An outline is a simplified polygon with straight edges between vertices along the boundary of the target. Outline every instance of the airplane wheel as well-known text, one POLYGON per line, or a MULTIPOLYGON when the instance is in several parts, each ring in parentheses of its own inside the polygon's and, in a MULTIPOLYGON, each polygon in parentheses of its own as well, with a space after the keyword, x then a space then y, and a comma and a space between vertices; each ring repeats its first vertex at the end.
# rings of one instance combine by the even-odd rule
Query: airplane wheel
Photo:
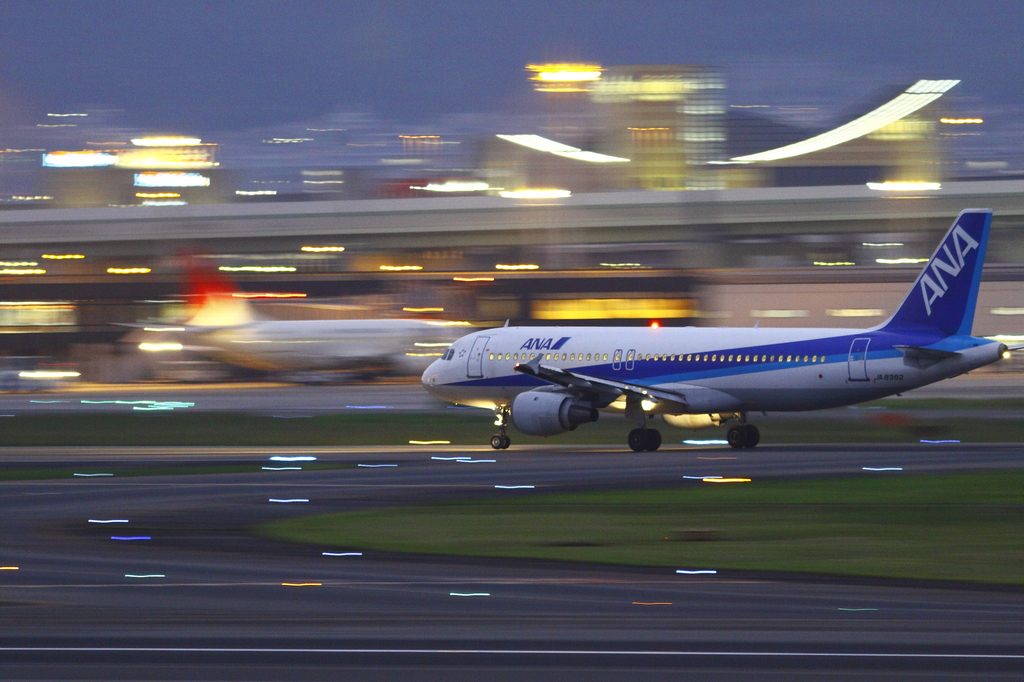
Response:
POLYGON ((745 446, 746 436, 745 425, 736 425, 729 428, 727 432, 727 440, 729 445, 734 448, 741 448, 745 446))
POLYGON ((647 444, 646 451, 657 451, 662 443, 662 437, 659 431, 655 429, 647 429, 647 444))
POLYGON ((647 436, 645 432, 647 430, 637 428, 631 431, 628 436, 628 446, 635 452, 641 452, 647 450, 647 436))
POLYGON ((744 447, 751 448, 757 446, 760 440, 760 433, 756 426, 752 424, 743 424, 744 434, 744 441, 743 443, 744 447))
POLYGON ((511 441, 510 437, 506 435, 502 435, 502 445, 501 449, 507 449, 510 447, 511 441))
POLYGON ((490 443, 492 448, 498 450, 503 449, 508 446, 505 444, 505 438, 500 435, 494 435, 491 439, 490 443))

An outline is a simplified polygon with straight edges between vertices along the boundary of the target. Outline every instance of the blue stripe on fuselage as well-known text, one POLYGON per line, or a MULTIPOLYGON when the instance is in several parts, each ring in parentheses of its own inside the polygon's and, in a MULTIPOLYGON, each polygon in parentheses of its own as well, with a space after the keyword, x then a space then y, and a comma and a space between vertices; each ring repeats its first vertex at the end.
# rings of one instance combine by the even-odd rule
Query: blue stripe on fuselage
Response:
MULTIPOLYGON (((745 374, 754 374, 798 367, 848 362, 850 348, 854 339, 869 338, 867 360, 877 360, 902 356, 902 351, 893 347, 899 345, 933 347, 944 350, 957 351, 976 344, 971 337, 944 337, 927 333, 897 334, 879 331, 864 333, 714 351, 703 351, 691 355, 727 357, 732 356, 819 356, 819 362, 765 362, 716 360, 700 361, 633 360, 634 369, 626 370, 624 358, 618 370, 614 370, 609 362, 591 365, 573 365, 567 370, 601 378, 643 385, 657 385, 667 383, 682 383, 745 374)), ((457 386, 496 386, 525 387, 550 385, 544 381, 518 372, 484 379, 470 379, 450 384, 457 386)))

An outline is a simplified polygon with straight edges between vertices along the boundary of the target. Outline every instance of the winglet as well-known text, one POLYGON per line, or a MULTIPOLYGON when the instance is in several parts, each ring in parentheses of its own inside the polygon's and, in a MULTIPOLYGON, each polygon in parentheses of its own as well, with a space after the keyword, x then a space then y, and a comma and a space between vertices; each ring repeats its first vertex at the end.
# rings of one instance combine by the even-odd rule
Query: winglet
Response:
POLYGON ((894 315, 879 328, 887 331, 936 332, 946 335, 970 335, 973 322, 992 216, 992 209, 967 209, 961 212, 919 275, 910 291, 894 315))

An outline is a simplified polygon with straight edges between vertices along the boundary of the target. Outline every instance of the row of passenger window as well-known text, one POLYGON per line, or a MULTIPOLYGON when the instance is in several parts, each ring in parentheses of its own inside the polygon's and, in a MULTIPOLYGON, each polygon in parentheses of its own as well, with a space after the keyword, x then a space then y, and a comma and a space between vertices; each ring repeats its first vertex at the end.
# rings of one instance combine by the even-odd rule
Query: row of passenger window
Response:
MULTIPOLYGON (((665 361, 674 362, 678 361, 693 362, 761 363, 765 362, 806 363, 825 362, 825 355, 784 355, 698 354, 645 354, 635 354, 631 352, 626 354, 625 361, 665 361)), ((571 353, 553 354, 542 354, 544 360, 592 361, 608 361, 608 353, 571 353)), ((517 353, 489 354, 489 360, 520 360, 527 361, 535 359, 538 353, 521 353, 517 353)), ((621 355, 616 361, 622 361, 621 355)))

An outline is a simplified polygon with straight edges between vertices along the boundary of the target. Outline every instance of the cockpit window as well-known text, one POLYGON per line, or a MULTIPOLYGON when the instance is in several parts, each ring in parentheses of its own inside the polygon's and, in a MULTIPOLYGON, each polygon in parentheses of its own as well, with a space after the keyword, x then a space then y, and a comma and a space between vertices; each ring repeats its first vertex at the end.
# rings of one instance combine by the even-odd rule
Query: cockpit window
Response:
POLYGON ((442 358, 442 360, 448 361, 452 359, 454 355, 454 350, 453 348, 449 348, 446 352, 442 358))

